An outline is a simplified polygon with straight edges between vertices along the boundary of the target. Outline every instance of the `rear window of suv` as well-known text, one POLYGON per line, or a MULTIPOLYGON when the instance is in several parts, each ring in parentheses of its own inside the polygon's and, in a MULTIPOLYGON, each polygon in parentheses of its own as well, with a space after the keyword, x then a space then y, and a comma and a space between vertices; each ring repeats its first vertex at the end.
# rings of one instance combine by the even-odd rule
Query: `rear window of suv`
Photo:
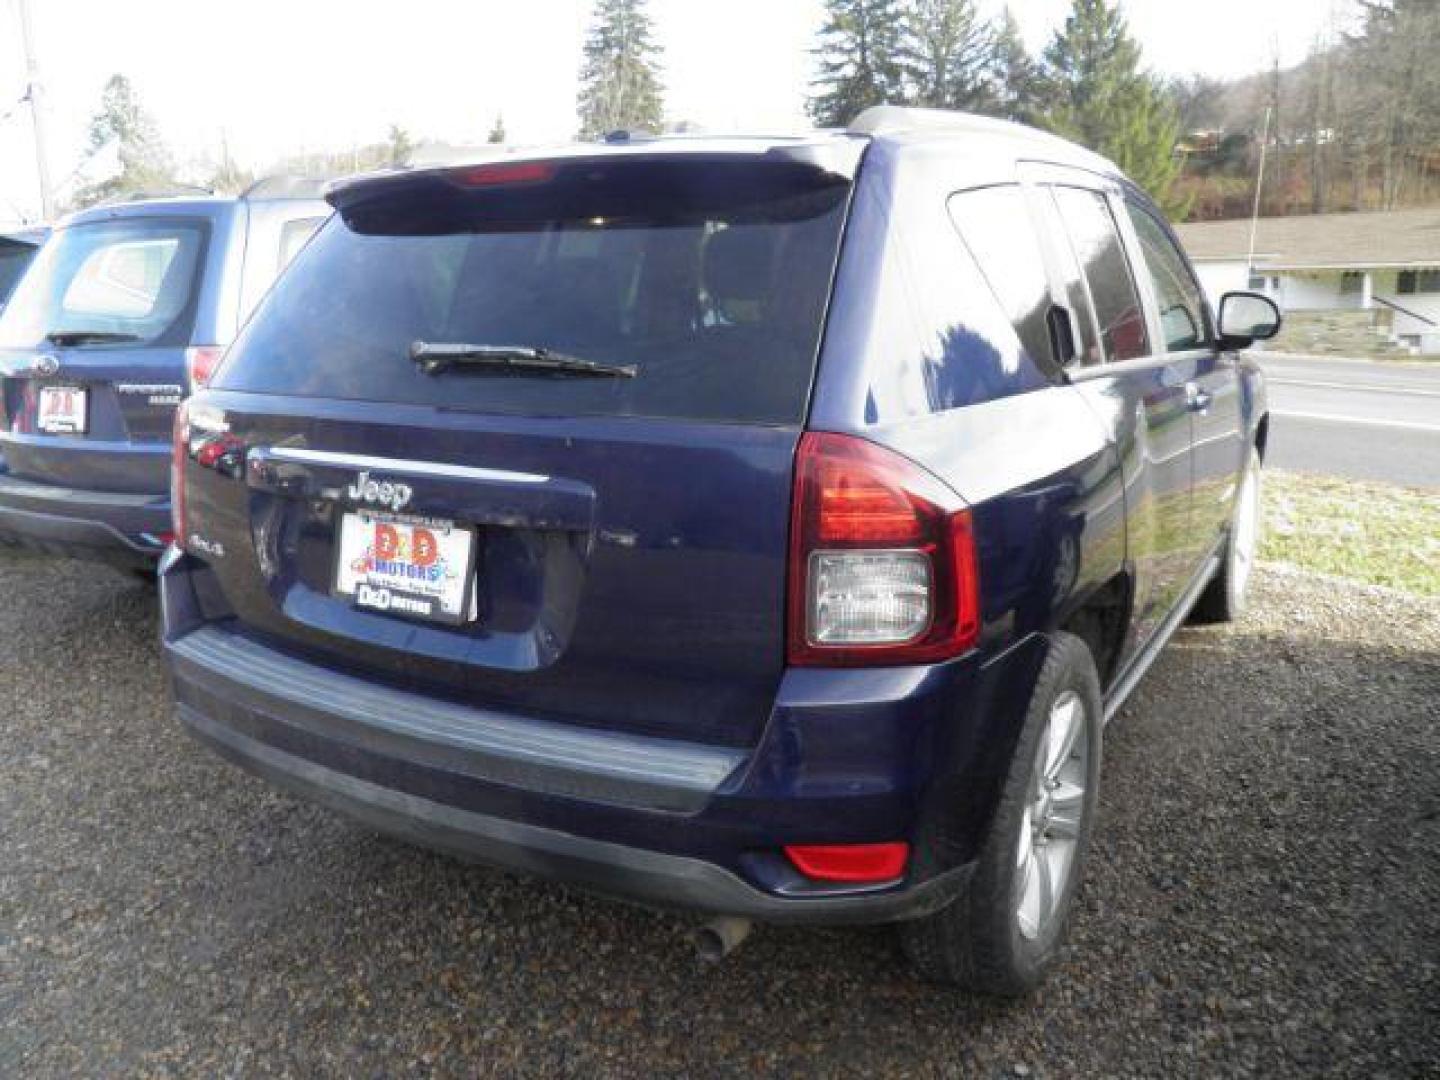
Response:
POLYGON ((803 420, 850 182, 809 165, 752 159, 640 160, 613 158, 533 166, 523 182, 468 185, 462 173, 416 175, 345 204, 307 245, 239 337, 213 384, 221 389, 438 406, 523 415, 635 415, 786 425, 803 420), (428 375, 411 359, 412 344, 421 343, 542 349, 599 364, 635 367, 635 378, 592 377, 456 365, 428 375))
POLYGON ((134 218, 73 225, 57 233, 41 250, 29 272, 25 274, 0 319, 0 344, 17 347, 33 347, 50 334, 87 332, 124 335, 138 345, 180 343, 188 337, 199 270, 208 233, 205 221, 134 218))

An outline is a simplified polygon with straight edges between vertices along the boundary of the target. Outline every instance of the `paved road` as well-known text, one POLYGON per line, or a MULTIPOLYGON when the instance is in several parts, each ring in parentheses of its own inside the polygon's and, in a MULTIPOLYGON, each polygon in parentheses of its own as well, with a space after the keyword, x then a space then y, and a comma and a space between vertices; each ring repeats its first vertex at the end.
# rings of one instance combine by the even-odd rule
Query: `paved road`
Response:
POLYGON ((1280 468, 1321 472, 1353 478, 1440 487, 1440 364, 1394 364, 1260 354, 1269 381, 1272 424, 1267 463, 1280 468))

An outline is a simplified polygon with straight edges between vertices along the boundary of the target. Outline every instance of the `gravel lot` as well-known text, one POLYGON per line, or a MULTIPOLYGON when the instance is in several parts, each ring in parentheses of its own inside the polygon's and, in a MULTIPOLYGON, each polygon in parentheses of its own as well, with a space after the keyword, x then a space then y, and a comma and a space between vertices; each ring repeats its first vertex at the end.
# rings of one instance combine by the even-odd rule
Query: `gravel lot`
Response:
POLYGON ((1035 998, 1014 1006, 979 1001, 913 982, 884 931, 761 930, 720 968, 697 963, 677 920, 410 850, 273 792, 192 744, 172 722, 157 656, 153 591, 112 571, 0 552, 0 695, 0 1032, 0 1075, 196 1074, 837 1074, 1028 1076, 1297 1073, 1415 1076, 1438 1067, 1440 1045, 1440 603, 1267 567, 1258 579, 1254 612, 1239 628, 1184 631, 1108 734, 1103 818, 1068 960, 1035 998))

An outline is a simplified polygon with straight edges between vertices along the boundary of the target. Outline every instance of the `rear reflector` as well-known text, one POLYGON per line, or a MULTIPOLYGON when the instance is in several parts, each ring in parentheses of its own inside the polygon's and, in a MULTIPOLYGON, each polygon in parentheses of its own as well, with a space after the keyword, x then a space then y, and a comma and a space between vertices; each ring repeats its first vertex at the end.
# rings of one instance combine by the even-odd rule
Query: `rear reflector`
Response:
POLYGON ((787 659, 793 665, 861 666, 935 662, 961 654, 977 641, 980 625, 977 561, 970 512, 954 492, 910 459, 856 437, 812 431, 801 438, 796 459, 789 558, 787 659))
POLYGON ((452 180, 464 186, 475 187, 538 183, 549 181, 554 177, 554 167, 545 163, 533 162, 487 164, 454 170, 448 174, 452 180))
POLYGON ((800 872, 811 880, 853 884, 890 882, 898 879, 904 874, 910 847, 906 842, 886 842, 882 843, 815 845, 789 845, 784 848, 785 853, 800 872))
POLYGON ((186 369, 191 391, 199 390, 209 383, 223 355, 223 349, 218 346, 193 346, 185 350, 186 369))

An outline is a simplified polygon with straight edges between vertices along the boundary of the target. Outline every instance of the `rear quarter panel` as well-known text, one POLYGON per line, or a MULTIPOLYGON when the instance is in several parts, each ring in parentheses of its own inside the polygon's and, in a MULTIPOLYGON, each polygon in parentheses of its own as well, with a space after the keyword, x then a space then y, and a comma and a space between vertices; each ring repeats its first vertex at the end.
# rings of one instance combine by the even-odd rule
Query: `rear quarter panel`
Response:
POLYGON ((1094 588, 1122 571, 1126 556, 1125 501, 1119 460, 1108 427, 1080 389, 1038 366, 1024 351, 947 215, 946 200, 956 190, 1015 180, 1015 165, 970 147, 878 141, 862 165, 844 246, 811 412, 810 427, 854 434, 897 450, 936 473, 972 506, 979 548, 983 611, 982 655, 993 656, 1026 635, 1055 628, 1094 588))
POLYGON ((1127 555, 1125 497, 1120 466, 1109 426, 1083 390, 1042 369, 1022 350, 1013 328, 985 283, 948 214, 946 200, 954 191, 1015 179, 1015 163, 988 159, 971 145, 907 147, 880 140, 871 146, 858 179, 812 402, 810 428, 854 434, 895 450, 931 470, 971 506, 977 543, 982 607, 982 635, 975 654, 946 666, 952 687, 941 716, 927 726, 916 779, 926 872, 972 859, 989 823, 1045 650, 1044 633, 1062 624, 1096 587, 1122 573, 1127 555))

